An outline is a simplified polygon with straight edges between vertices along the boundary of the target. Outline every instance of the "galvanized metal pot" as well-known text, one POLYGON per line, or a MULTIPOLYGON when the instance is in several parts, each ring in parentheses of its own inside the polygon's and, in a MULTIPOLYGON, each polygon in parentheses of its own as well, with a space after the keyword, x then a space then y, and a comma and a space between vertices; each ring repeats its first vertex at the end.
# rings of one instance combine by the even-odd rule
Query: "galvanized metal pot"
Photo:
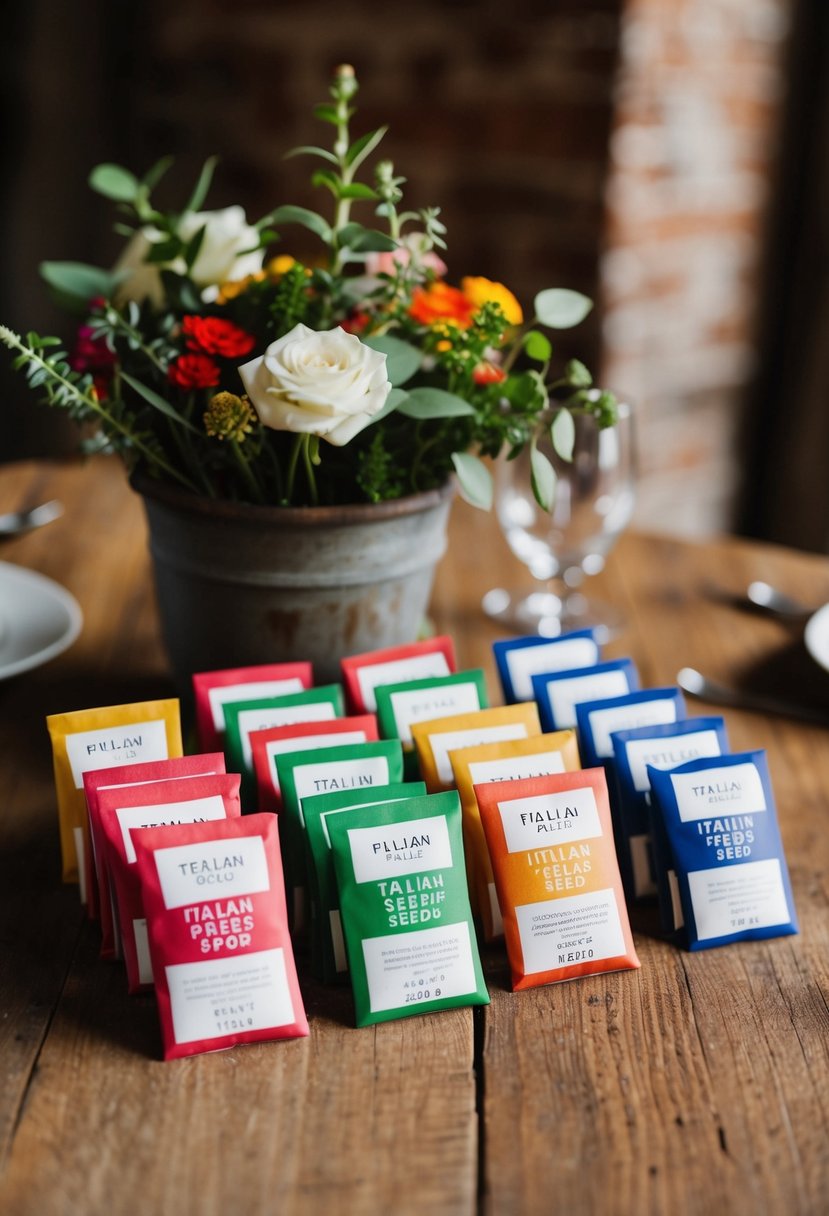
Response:
POLYGON ((452 486, 385 503, 313 508, 262 507, 200 498, 137 474, 132 487, 144 498, 164 643, 177 678, 185 688, 193 671, 288 660, 312 660, 317 684, 338 679, 340 657, 415 640, 427 606, 436 564, 444 553, 452 486))

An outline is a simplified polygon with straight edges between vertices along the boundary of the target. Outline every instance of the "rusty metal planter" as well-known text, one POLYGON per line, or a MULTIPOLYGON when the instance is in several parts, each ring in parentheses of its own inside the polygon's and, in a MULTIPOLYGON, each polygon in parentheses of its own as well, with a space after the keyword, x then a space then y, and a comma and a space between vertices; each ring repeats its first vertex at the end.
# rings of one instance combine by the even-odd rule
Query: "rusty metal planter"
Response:
POLYGON ((427 606, 436 564, 444 553, 452 486, 385 503, 312 508, 262 507, 199 498, 141 476, 133 476, 133 488, 142 496, 147 518, 163 638, 174 672, 184 687, 194 671, 296 659, 311 659, 317 683, 338 679, 341 656, 415 640, 427 606))

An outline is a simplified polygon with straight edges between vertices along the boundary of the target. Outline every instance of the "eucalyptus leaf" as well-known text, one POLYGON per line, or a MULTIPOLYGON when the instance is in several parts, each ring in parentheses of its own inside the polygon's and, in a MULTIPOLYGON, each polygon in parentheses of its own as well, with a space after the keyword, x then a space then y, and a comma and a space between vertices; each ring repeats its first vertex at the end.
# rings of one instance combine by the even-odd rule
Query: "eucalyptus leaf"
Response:
POLYGON ((115 164, 105 163, 97 166, 91 171, 88 182, 91 188, 105 197, 122 202, 130 202, 134 200, 139 190, 139 181, 129 170, 115 164))
POLYGON ((578 325, 592 309, 592 301, 582 294, 568 289, 550 288, 539 293, 535 298, 534 304, 536 319, 547 327, 555 329, 567 329, 578 325))
POLYGON ((552 355, 552 346, 548 338, 538 330, 532 330, 525 334, 523 341, 524 348, 528 356, 539 363, 547 363, 552 355))
POLYGON ((531 464, 531 484, 534 496, 541 507, 547 512, 551 512, 554 504, 557 478, 552 464, 533 442, 530 450, 531 464))
POLYGON ((418 349, 406 342, 390 335, 373 335, 362 340, 369 348, 386 355, 386 368, 389 381, 395 386, 403 384, 420 369, 422 357, 418 349))
POLYGON ((299 224, 309 229, 326 242, 330 241, 332 233, 329 225, 325 219, 317 213, 302 207, 288 204, 278 207, 269 217, 269 221, 278 226, 291 223, 299 224))
POLYGON ((573 416, 567 408, 561 408, 554 419, 550 429, 551 438, 554 449, 561 459, 568 462, 572 461, 575 441, 575 424, 573 416))
POLYGON ((82 263, 46 261, 40 264, 39 270, 42 277, 48 285, 63 296, 67 296, 85 303, 97 296, 110 298, 116 287, 126 276, 128 272, 114 272, 82 263))
POLYGON ((160 412, 183 427, 195 434, 199 433, 196 427, 176 411, 172 405, 153 390, 141 382, 122 370, 121 375, 122 380, 126 383, 148 403, 160 412))
POLYGON ((461 397, 437 388, 427 387, 419 387, 409 391, 406 402, 398 406, 398 411, 408 417, 420 420, 469 416, 475 414, 474 407, 461 397))
POLYGON ((576 359, 572 359, 565 365, 565 375, 569 384, 578 387, 590 387, 593 382, 592 376, 589 370, 583 363, 576 359))
POLYGON ((491 509, 493 501, 493 480, 489 469, 477 457, 465 452, 454 452, 451 457, 457 475, 461 496, 472 505, 487 510, 491 509))
POLYGON ((205 162, 190 198, 185 208, 185 212, 196 212, 200 210, 205 200, 211 184, 218 157, 211 155, 205 162))

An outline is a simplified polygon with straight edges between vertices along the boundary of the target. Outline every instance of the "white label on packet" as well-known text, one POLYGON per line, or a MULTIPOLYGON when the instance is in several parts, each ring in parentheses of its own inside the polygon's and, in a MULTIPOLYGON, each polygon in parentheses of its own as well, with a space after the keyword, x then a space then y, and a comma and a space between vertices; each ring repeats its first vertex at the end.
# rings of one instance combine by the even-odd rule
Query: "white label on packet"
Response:
POLYGON ((546 686, 546 692, 557 728, 568 728, 577 726, 575 706, 586 701, 608 699, 626 694, 630 689, 628 676, 625 670, 616 669, 611 671, 577 677, 572 679, 563 678, 553 681, 546 686))
POLYGON ((83 773, 120 765, 167 759, 168 751, 166 724, 163 719, 132 723, 95 730, 78 732, 66 736, 66 748, 75 788, 83 789, 83 773))
POLYGON ((392 694, 390 700, 398 735, 404 744, 412 744, 411 727, 413 723, 464 713, 478 711, 481 707, 478 685, 470 682, 450 684, 418 690, 401 690, 392 694))
POLYGON ((217 1038, 242 1031, 262 1030, 289 1024, 295 1020, 285 965, 284 950, 279 948, 228 958, 166 966, 175 1041, 180 1044, 199 1040, 217 1038), (228 1012, 242 1007, 243 1013, 228 1012))
POLYGON ((523 722, 515 722, 467 729, 456 731, 444 731, 430 735, 429 739, 438 776, 442 784, 449 785, 453 784, 453 773, 449 752, 457 749, 504 741, 512 741, 529 737, 527 725, 523 722))
POLYGON ((477 991, 468 924, 464 921, 439 927, 365 939, 362 943, 371 1010, 377 1012, 413 1005, 427 1006, 432 1001, 461 996, 477 991))
POLYGON ((322 793, 389 784, 389 762, 385 755, 372 757, 303 765, 296 766, 293 771, 300 821, 304 825, 301 803, 303 798, 322 793))
POLYGON ((760 774, 755 764, 749 762, 741 764, 712 768, 699 772, 670 774, 676 798, 679 815, 682 822, 690 822, 727 815, 761 813, 767 810, 766 799, 760 774))
POLYGON ((531 646, 522 646, 506 651, 506 660, 516 701, 529 701, 533 700, 532 674, 546 674, 572 668, 588 667, 598 662, 600 653, 598 644, 590 638, 575 638, 531 646))
POLYGON ((218 820, 226 818, 225 804, 220 794, 202 798, 174 803, 170 802, 151 805, 117 808, 115 812, 121 830, 127 863, 132 865, 137 860, 131 834, 131 829, 218 820))
POLYGON ((761 928, 784 924, 791 920, 784 888, 779 858, 772 858, 767 860, 722 866, 704 870, 689 872, 687 876, 698 936, 702 940, 727 936, 751 928, 761 928))
POLYGON ((521 942, 525 972, 529 974, 557 969, 568 965, 619 957, 625 953, 625 944, 615 894, 611 888, 586 894, 570 896, 516 906, 515 911, 521 942))
POLYGON ((423 654, 376 664, 368 664, 357 669, 357 681, 366 711, 373 712, 377 710, 376 688, 381 685, 398 684, 430 677, 437 677, 452 674, 443 651, 423 654))
POLYGON ((627 741, 625 747, 634 787, 637 792, 648 792, 651 787, 647 772, 647 765, 663 770, 673 768, 693 759, 721 755, 721 748, 717 731, 710 729, 667 738, 651 738, 627 741))
POLYGON ((252 750, 250 736, 253 732, 279 726, 299 724, 304 722, 333 720, 337 716, 335 706, 328 700, 280 707, 266 707, 241 711, 238 715, 243 761, 248 771, 252 769, 252 750))
POLYGON ((522 756, 506 757, 484 761, 476 761, 469 764, 468 771, 473 784, 483 784, 507 780, 522 779, 560 773, 565 771, 564 759, 560 751, 545 751, 522 756))
POLYGON ((453 863, 446 816, 431 816, 377 827, 348 829, 348 835, 356 883, 380 881, 422 871, 450 868, 453 863))
POLYGON ((613 756, 613 745, 610 736, 612 732, 662 724, 676 723, 677 709, 676 701, 669 698, 658 698, 648 701, 642 701, 593 711, 589 715, 595 753, 602 760, 613 756))
POLYGON ((303 691, 305 687, 301 679, 297 677, 259 681, 211 687, 207 693, 215 730, 221 733, 225 728, 224 706, 228 703, 248 701, 271 696, 279 696, 303 691))
POLYGON ((274 790, 278 793, 280 791, 278 775, 273 759, 276 755, 315 749, 323 747, 363 743, 367 741, 365 730, 356 731, 310 735, 270 741, 266 746, 266 752, 269 762, 268 769, 274 790))
POLYGON ((132 922, 139 976, 139 983, 144 984, 151 984, 154 979, 148 941, 147 923, 146 918, 135 918, 132 922))
POLYGON ((511 853, 539 849, 551 844, 558 845, 602 836, 602 826, 593 789, 589 786, 559 793, 540 795, 498 803, 508 849, 511 853))
POLYGON ((153 854, 166 907, 172 909, 221 897, 230 898, 267 891, 270 883, 263 838, 257 836, 214 840, 156 849, 153 854))

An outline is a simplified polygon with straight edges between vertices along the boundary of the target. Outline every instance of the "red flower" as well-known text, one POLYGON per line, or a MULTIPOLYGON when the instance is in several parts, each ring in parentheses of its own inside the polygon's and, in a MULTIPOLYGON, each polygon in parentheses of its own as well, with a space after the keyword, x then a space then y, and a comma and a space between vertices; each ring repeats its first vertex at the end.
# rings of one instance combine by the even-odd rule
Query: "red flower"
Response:
POLYGON ((182 319, 182 328, 185 335, 188 349, 216 355, 226 358, 236 358, 249 354, 256 344, 256 339, 234 323, 226 319, 212 316, 203 317, 189 314, 182 319))
POLYGON ((474 383, 480 386, 501 383, 507 378, 503 369, 490 362, 482 362, 473 370, 473 379, 474 383))
POLYGON ((359 335, 365 331, 371 320, 370 314, 362 310, 356 309, 346 318, 339 322, 341 328, 347 333, 359 335))
POLYGON ((116 358, 115 353, 110 350, 104 338, 94 338, 92 328, 84 323, 78 329, 73 350, 68 360, 70 367, 77 372, 88 373, 92 376, 95 391, 99 400, 107 398, 116 358))
POLYGON ((185 390, 213 387, 219 385, 220 373, 217 364, 207 354, 196 353, 182 355, 172 363, 168 369, 168 379, 179 388, 185 390))

